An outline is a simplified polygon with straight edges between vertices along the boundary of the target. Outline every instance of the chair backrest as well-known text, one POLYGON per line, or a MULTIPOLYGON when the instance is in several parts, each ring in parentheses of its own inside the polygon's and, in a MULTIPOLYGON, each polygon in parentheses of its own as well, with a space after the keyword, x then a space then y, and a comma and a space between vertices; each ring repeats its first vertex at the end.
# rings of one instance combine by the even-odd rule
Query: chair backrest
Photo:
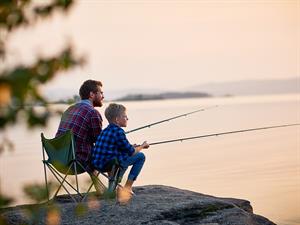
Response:
POLYGON ((75 174, 75 166, 78 174, 85 172, 87 172, 76 163, 75 158, 75 144, 73 135, 71 131, 69 131, 71 130, 67 131, 63 134, 55 138, 51 139, 49 139, 45 138, 43 133, 41 133, 41 139, 43 147, 48 156, 47 162, 51 164, 60 172, 64 174, 71 174, 69 175, 75 174), (72 162, 75 162, 73 166, 68 170, 72 162))

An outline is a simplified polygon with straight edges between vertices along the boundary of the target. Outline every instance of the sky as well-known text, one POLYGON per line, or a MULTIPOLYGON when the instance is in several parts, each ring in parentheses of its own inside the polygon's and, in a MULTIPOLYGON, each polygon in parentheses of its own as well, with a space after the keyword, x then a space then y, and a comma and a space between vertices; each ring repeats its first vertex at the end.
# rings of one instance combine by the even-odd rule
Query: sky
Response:
POLYGON ((51 56, 60 50, 66 43, 71 42, 78 55, 85 56, 87 62, 85 66, 60 75, 48 84, 44 90, 48 93, 53 91, 62 94, 72 91, 77 92, 82 82, 87 79, 96 79, 102 81, 108 94, 122 90, 179 90, 200 84, 215 82, 266 79, 281 79, 300 76, 300 0, 188 0, 184 1, 160 0, 147 1, 81 0, 76 2, 72 9, 67 15, 55 14, 52 18, 42 22, 38 22, 35 27, 17 30, 10 38, 9 49, 13 56, 8 60, 12 63, 19 63, 30 64, 39 56, 51 56))

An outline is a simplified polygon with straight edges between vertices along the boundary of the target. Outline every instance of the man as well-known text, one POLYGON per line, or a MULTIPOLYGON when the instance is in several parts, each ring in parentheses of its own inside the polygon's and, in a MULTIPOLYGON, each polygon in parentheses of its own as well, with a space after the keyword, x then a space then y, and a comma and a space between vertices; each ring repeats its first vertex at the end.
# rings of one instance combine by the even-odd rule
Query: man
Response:
POLYGON ((95 142, 102 129, 102 118, 100 114, 94 107, 100 107, 103 105, 103 101, 104 97, 102 89, 102 84, 100 81, 90 80, 86 80, 81 86, 79 92, 81 99, 81 101, 71 106, 63 113, 56 136, 58 136, 62 134, 68 130, 72 130, 74 135, 76 151, 76 156, 77 160, 81 163, 90 174, 93 172, 93 168, 91 164, 91 160, 92 150, 95 142))

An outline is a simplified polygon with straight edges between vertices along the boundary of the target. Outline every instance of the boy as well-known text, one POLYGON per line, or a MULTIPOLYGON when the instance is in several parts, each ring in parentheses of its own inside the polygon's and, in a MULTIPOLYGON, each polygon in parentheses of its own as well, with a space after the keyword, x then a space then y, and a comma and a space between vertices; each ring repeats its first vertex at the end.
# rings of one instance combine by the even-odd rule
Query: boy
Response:
POLYGON ((128 178, 122 192, 126 192, 127 194, 132 193, 132 186, 134 182, 137 178, 142 168, 145 161, 145 156, 140 150, 149 148, 149 144, 146 142, 140 145, 131 145, 127 139, 124 130, 120 127, 126 127, 127 125, 128 118, 126 114, 126 109, 123 105, 112 103, 106 108, 105 112, 105 116, 108 120, 109 124, 101 133, 97 138, 95 146, 93 150, 92 159, 92 164, 97 170, 102 171, 106 168, 107 165, 112 159, 117 158, 122 168, 120 173, 120 177, 122 177, 128 167, 132 165, 128 178))

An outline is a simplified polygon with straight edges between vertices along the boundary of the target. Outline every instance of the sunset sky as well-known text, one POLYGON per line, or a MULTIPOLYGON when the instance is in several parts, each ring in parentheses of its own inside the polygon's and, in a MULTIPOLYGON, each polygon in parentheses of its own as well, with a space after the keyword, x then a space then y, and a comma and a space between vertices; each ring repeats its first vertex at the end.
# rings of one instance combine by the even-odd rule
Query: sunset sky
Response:
POLYGON ((67 16, 57 14, 50 20, 39 23, 33 28, 20 30, 10 38, 10 49, 13 55, 9 60, 13 63, 32 63, 37 55, 50 55, 56 53, 63 45, 69 41, 73 44, 78 54, 86 56, 87 64, 82 68, 71 71, 58 77, 47 86, 47 90, 57 89, 77 91, 81 83, 87 79, 98 79, 103 81, 105 90, 140 89, 180 90, 200 83, 258 79, 279 79, 300 76, 299 55, 300 0, 212 0, 174 1, 170 0, 138 1, 117 1, 81 0, 76 3, 67 16))

